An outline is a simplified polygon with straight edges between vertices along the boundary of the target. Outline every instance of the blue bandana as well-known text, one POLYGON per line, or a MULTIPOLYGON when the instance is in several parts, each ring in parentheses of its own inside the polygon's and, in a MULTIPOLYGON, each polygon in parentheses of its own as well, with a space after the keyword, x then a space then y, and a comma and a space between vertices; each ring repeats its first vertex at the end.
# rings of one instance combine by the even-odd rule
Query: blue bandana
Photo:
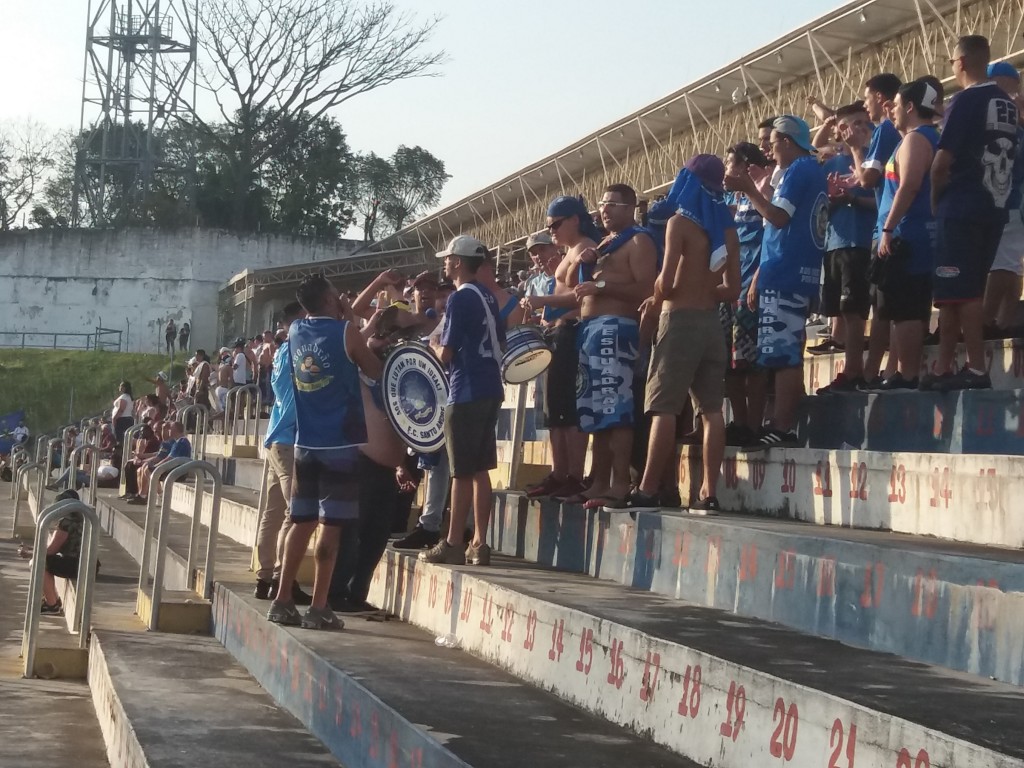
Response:
POLYGON ((655 216, 654 207, 659 206, 658 215, 662 216, 670 210, 691 220, 705 231, 710 241, 710 253, 709 268, 715 272, 724 266, 726 258, 725 233, 727 229, 735 229, 735 222, 732 214, 725 202, 723 193, 712 191, 703 185, 699 177, 684 167, 679 173, 666 198, 650 208, 649 216, 655 216))

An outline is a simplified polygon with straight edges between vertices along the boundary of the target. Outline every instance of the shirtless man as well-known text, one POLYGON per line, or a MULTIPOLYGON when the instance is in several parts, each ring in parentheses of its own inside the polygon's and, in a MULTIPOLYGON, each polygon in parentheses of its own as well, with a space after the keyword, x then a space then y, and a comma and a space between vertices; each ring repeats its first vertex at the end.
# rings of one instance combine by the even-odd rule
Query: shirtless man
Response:
MULTIPOLYGON (((634 418, 633 387, 634 368, 639 350, 638 308, 652 293, 656 273, 657 253, 652 239, 635 222, 636 192, 625 184, 614 184, 607 188, 599 205, 603 223, 610 233, 597 248, 576 248, 570 251, 567 284, 573 288, 581 307, 579 358, 583 380, 578 388, 577 406, 581 429, 593 435, 591 486, 583 495, 585 508, 624 508, 629 490, 634 418)), ((581 202, 577 201, 577 216, 590 219, 581 202)))
POLYGON ((654 295, 644 302, 644 312, 660 312, 660 320, 649 372, 645 407, 652 417, 647 460, 640 486, 628 498, 631 511, 655 510, 661 505, 658 493, 662 477, 674 453, 676 417, 684 409, 687 390, 703 420, 704 478, 698 501, 689 505, 691 510, 718 511, 715 490, 726 443, 723 413, 724 383, 729 356, 721 330, 718 307, 720 303, 733 304, 740 294, 739 242, 733 218, 723 196, 724 164, 714 155, 697 155, 684 166, 669 195, 677 211, 668 222, 664 263, 654 287, 654 295))
MULTIPOLYGON (((579 306, 574 292, 567 284, 569 258, 564 258, 549 232, 541 231, 530 236, 527 241, 527 249, 535 263, 542 271, 529 285, 521 304, 530 317, 535 309, 541 309, 541 320, 546 330, 545 336, 552 348, 552 359, 543 381, 544 408, 551 450, 552 472, 537 484, 526 489, 529 498, 552 497, 558 499, 574 498, 586 490, 583 480, 588 435, 580 430, 576 404, 576 382, 579 365, 576 341, 579 322, 579 306)), ((559 243, 563 243, 571 227, 558 228, 559 243)))

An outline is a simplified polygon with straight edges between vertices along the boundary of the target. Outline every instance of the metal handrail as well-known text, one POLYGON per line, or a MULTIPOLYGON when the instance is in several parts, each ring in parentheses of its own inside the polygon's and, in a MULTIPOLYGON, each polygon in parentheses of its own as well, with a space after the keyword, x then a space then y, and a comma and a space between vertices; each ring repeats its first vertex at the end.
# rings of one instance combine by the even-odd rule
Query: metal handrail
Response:
POLYGON ((12 527, 12 537, 16 536, 22 493, 22 480, 25 479, 26 491, 28 486, 27 475, 30 470, 35 469, 42 471, 44 466, 43 462, 31 462, 33 463, 24 464, 16 470, 14 478, 14 501, 12 527))
MULTIPOLYGON (((63 474, 67 467, 69 454, 68 445, 68 439, 70 436, 70 432, 76 428, 72 425, 64 427, 61 433, 62 446, 60 470, 60 474, 63 474)), ((74 447, 72 439, 72 448, 74 447)))
POLYGON ((192 434, 193 457, 199 460, 206 460, 206 442, 209 426, 209 408, 201 404, 190 404, 177 411, 176 420, 184 426, 187 434, 192 434), (188 429, 188 417, 195 413, 195 427, 190 433, 188 429))
POLYGON ((101 458, 100 450, 98 446, 84 443, 76 448, 70 453, 69 464, 72 472, 65 487, 73 490, 77 482, 77 472, 80 456, 87 453, 91 458, 90 465, 89 502, 91 506, 95 506, 97 491, 96 487, 97 479, 97 471, 101 458))
POLYGON ((159 487, 160 480, 169 472, 192 461, 192 459, 181 457, 164 460, 153 468, 150 478, 150 491, 147 498, 146 511, 144 525, 143 550, 139 561, 140 567, 140 575, 138 585, 140 591, 144 589, 148 582, 150 561, 152 552, 152 540, 156 523, 156 491, 159 487))
POLYGON ((237 409, 240 399, 243 404, 241 445, 248 445, 250 424, 252 422, 252 430, 253 444, 258 446, 258 438, 259 422, 262 406, 262 396, 258 385, 254 384, 237 385, 228 391, 225 401, 225 444, 232 446, 236 445, 238 416, 237 409), (250 410, 255 403, 255 418, 250 418, 250 410))
POLYGON ((76 609, 71 631, 79 633, 79 648, 87 648, 91 616, 93 589, 97 561, 99 520, 95 509, 78 500, 67 499, 53 505, 42 512, 37 522, 34 542, 29 591, 23 634, 22 655, 24 662, 24 677, 31 677, 34 666, 41 605, 42 586, 45 564, 45 539, 47 528, 52 521, 77 511, 83 515, 84 521, 76 587, 76 609))
MULTIPOLYGON (((192 473, 195 477, 197 505, 201 505, 203 491, 201 478, 208 476, 214 481, 213 498, 204 570, 204 582, 200 594, 207 599, 212 598, 219 522, 219 511, 222 483, 221 475, 213 465, 205 461, 193 460, 171 469, 164 482, 163 496, 157 534, 155 561, 148 626, 154 630, 158 625, 163 586, 163 578, 166 560, 169 522, 173 484, 180 478, 192 473)), ((197 511, 193 516, 188 553, 187 578, 191 580, 192 570, 196 557, 201 512, 197 511)), ((140 586, 145 584, 146 570, 140 573, 140 586)), ((148 562, 143 564, 148 568, 148 562)))
MULTIPOLYGON (((47 443, 47 452, 45 460, 45 470, 39 479, 39 483, 37 489, 37 509, 43 509, 46 486, 50 479, 54 468, 53 456, 55 447, 63 446, 62 438, 55 437, 50 439, 47 443)), ((62 447, 62 454, 64 452, 62 447)))
POLYGON ((37 437, 36 444, 35 461, 40 462, 45 461, 45 454, 43 453, 47 448, 47 444, 49 440, 49 435, 44 434, 37 437))
POLYGON ((135 439, 135 435, 141 433, 147 425, 144 423, 137 423, 128 428, 123 435, 122 440, 121 464, 119 478, 119 494, 124 494, 127 492, 126 479, 126 472, 127 464, 133 454, 132 446, 135 439))
POLYGON ((101 441, 101 426, 97 425, 91 425, 86 427, 82 432, 83 438, 83 443, 99 446, 101 441))
MULTIPOLYGON (((24 446, 19 444, 12 447, 9 455, 11 470, 17 473, 18 467, 25 463, 20 458, 23 454, 27 455, 27 450, 24 446)), ((9 495, 11 499, 15 499, 15 488, 12 484, 9 495)))

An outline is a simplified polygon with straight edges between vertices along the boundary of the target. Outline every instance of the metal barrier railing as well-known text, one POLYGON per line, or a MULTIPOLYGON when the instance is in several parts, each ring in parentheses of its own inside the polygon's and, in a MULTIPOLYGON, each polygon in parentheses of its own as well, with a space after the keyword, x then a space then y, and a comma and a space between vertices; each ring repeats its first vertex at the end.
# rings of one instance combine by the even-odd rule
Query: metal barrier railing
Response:
POLYGON ((191 435, 192 451, 194 459, 206 460, 206 441, 209 429, 209 408, 200 404, 191 404, 184 407, 177 412, 176 420, 184 426, 186 435, 191 435), (194 415, 195 423, 190 431, 188 418, 194 415))
POLYGON ((82 431, 83 443, 93 445, 99 446, 101 442, 102 427, 98 425, 91 425, 85 427, 82 431))
POLYGON ((51 438, 47 443, 47 454, 45 460, 45 469, 39 480, 37 491, 37 509, 43 509, 45 500, 46 486, 49 482, 54 468, 54 457, 55 449, 60 447, 63 455, 64 451, 62 438, 51 438))
POLYGON ((133 451, 132 447, 136 438, 134 437, 143 431, 146 426, 144 423, 137 423, 128 428, 123 435, 122 442, 121 465, 119 469, 119 495, 127 494, 126 475, 127 462, 133 457, 133 451))
POLYGON ((44 466, 43 462, 32 462, 21 466, 16 470, 14 478, 14 499, 12 529, 12 538, 16 535, 20 510, 20 505, 22 497, 22 481, 25 480, 26 492, 28 496, 28 473, 33 469, 42 471, 44 466))
MULTIPOLYGON (((95 507, 97 491, 97 471, 101 458, 99 446, 88 444, 84 444, 75 448, 70 454, 69 465, 71 471, 64 488, 74 489, 77 484, 77 473, 81 456, 88 455, 90 459, 89 482, 89 505, 95 507)), ((81 466, 84 472, 84 461, 81 466)))
POLYGON ((36 462, 40 462, 44 461, 46 457, 44 451, 47 451, 47 444, 50 438, 45 434, 37 437, 36 441, 35 460, 36 462))
MULTIPOLYGON (((27 449, 22 445, 16 445, 11 448, 9 456, 11 470, 16 473, 19 467, 25 463, 28 456, 27 449)), ((12 484, 9 495, 11 499, 15 498, 15 488, 12 484)))
POLYGON ((229 390, 226 396, 225 415, 225 447, 239 445, 249 445, 250 425, 252 432, 252 446, 258 446, 258 438, 259 422, 262 405, 262 398, 259 387, 255 384, 237 385, 229 390), (238 434, 239 408, 242 407, 242 434, 238 434), (240 435, 241 441, 236 440, 240 435))
POLYGON ((144 537, 142 553, 139 560, 140 568, 140 574, 138 588, 141 592, 148 584, 150 563, 152 552, 152 541, 157 520, 156 513, 156 499, 160 481, 172 470, 189 463, 192 459, 181 457, 163 461, 154 468, 150 477, 150 489, 147 497, 146 512, 144 524, 144 537))
POLYGON ((70 451, 68 447, 70 442, 71 447, 74 448, 74 439, 71 439, 71 432, 76 429, 72 424, 63 428, 61 435, 62 446, 61 455, 60 473, 63 474, 67 467, 69 455, 70 451))
POLYGON ((201 594, 208 599, 212 598, 222 483, 221 475, 212 464, 200 460, 175 459, 158 467, 161 476, 166 475, 156 535, 156 549, 153 553, 151 545, 155 493, 153 488, 159 479, 156 470, 153 475, 147 510, 144 545, 140 565, 139 589, 143 591, 148 584, 150 556, 154 557, 153 580, 148 625, 152 630, 158 627, 169 531, 169 522, 173 484, 180 478, 192 473, 196 480, 196 501, 190 534, 187 568, 187 578, 191 580, 196 560, 203 493, 203 478, 208 477, 213 480, 213 494, 202 589, 201 594))
POLYGON ((76 586, 76 609, 71 631, 79 634, 79 648, 86 649, 88 641, 99 538, 99 521, 95 509, 78 500, 68 499, 57 503, 42 511, 36 525, 28 600, 23 632, 22 655, 24 662, 24 677, 31 677, 34 667, 38 633, 45 562, 45 541, 49 524, 74 512, 82 513, 84 520, 76 586))

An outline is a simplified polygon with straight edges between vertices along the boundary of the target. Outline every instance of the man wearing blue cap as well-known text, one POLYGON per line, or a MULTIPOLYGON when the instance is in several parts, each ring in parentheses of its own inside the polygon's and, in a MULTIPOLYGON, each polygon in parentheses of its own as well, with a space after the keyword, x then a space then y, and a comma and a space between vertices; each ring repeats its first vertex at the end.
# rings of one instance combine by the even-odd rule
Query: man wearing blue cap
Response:
MULTIPOLYGON (((1024 178, 1024 162, 1014 162, 1011 192, 1007 202, 1008 220, 1004 228, 992 267, 987 278, 984 300, 985 327, 986 337, 999 338, 1020 334, 1022 330, 1019 309, 1019 302, 1024 286, 1024 223, 1021 213, 1021 189, 1024 178)), ((1020 76, 1016 68, 1007 61, 990 64, 988 70, 989 78, 1019 104, 1020 76)), ((1018 149, 1024 142, 1024 129, 1018 128, 1018 149)))
POLYGON ((727 189, 744 193, 766 221, 760 265, 747 294, 748 307, 759 309, 758 341, 761 366, 775 370, 776 401, 772 422, 747 450, 799 446, 799 440, 795 431, 797 407, 803 394, 803 354, 806 337, 805 323, 809 314, 812 297, 818 293, 828 219, 827 179, 825 173, 816 160, 807 123, 796 116, 786 115, 776 118, 771 139, 772 153, 783 174, 771 200, 764 197, 748 174, 735 170, 725 178, 727 189))
POLYGON ((1012 99, 987 77, 991 49, 987 39, 977 35, 960 37, 950 62, 961 91, 946 110, 944 126, 932 167, 932 204, 936 218, 936 242, 933 281, 934 304, 939 307, 939 353, 936 374, 922 377, 920 388, 941 391, 957 389, 986 389, 992 387, 984 357, 983 320, 983 293, 1007 219, 1007 205, 1012 193, 1014 160, 1018 149, 1019 111, 1012 99), (953 371, 955 349, 962 332, 967 363, 961 371, 953 371))
MULTIPOLYGON (((638 307, 652 294, 656 271, 657 255, 653 239, 635 221, 637 198, 634 190, 622 183, 607 187, 599 204, 603 224, 610 233, 597 248, 575 248, 568 266, 568 285, 573 288, 582 311, 578 345, 581 381, 577 388, 577 408, 580 430, 593 435, 591 483, 582 500, 585 508, 624 507, 629 489, 634 420, 633 382, 635 365, 639 352, 638 307)), ((549 229, 556 234, 569 218, 579 223, 581 231, 596 230, 585 207, 577 199, 575 207, 561 202, 564 198, 553 202, 549 210, 549 229)))

